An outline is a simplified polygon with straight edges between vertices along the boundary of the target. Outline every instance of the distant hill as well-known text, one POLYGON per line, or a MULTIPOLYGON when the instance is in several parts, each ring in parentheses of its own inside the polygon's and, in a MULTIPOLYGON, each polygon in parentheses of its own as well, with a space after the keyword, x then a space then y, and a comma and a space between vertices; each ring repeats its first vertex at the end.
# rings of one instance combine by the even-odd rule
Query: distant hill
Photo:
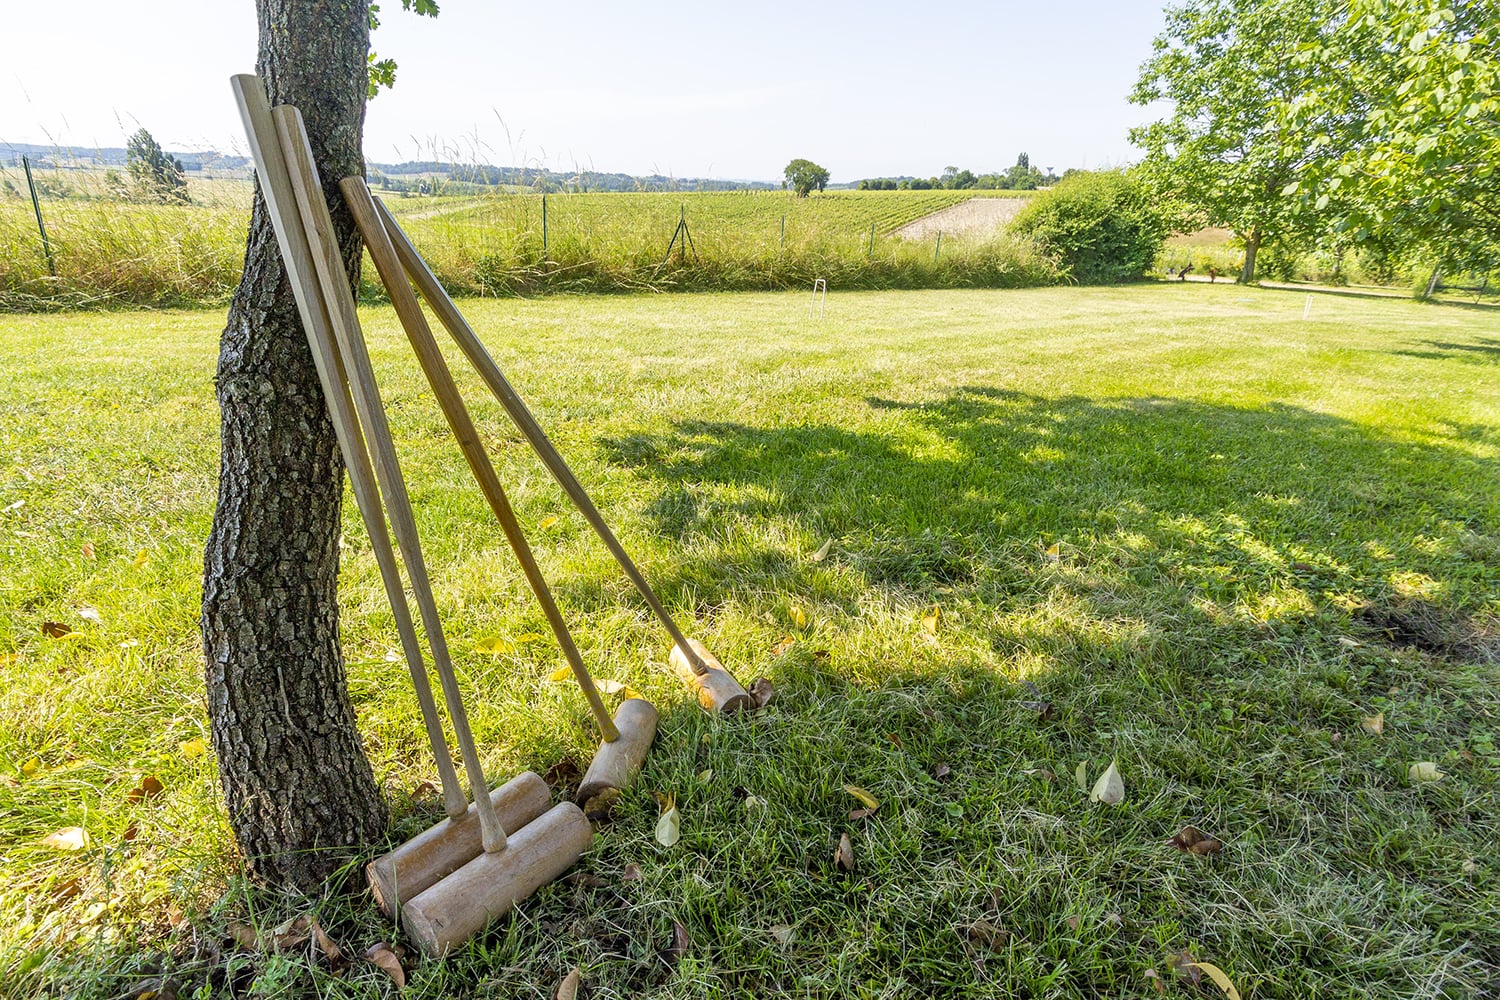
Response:
MULTIPOLYGON (((467 164, 438 161, 409 161, 395 164, 367 163, 367 173, 374 186, 397 190, 452 191, 483 187, 505 187, 552 191, 691 191, 780 190, 780 182, 671 177, 657 174, 643 176, 588 170, 564 171, 526 167, 499 167, 487 164, 467 164)), ((19 165, 22 155, 30 158, 34 166, 59 169, 110 167, 124 167, 127 153, 123 147, 62 147, 0 141, 0 163, 19 165)), ((189 171, 244 172, 250 169, 250 158, 211 151, 169 151, 189 171)))

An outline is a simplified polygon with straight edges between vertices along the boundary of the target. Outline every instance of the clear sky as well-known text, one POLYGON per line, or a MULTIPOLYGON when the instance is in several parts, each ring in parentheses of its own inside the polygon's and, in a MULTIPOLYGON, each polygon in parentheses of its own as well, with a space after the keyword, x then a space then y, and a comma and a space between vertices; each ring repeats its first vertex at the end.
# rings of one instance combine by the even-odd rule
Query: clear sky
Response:
MULTIPOLYGON (((371 103, 366 124, 366 157, 379 162, 427 158, 700 177, 775 180, 792 157, 807 157, 830 169, 835 183, 869 176, 938 174, 948 164, 981 172, 1007 167, 1025 150, 1039 167, 1102 166, 1134 158, 1125 132, 1146 115, 1125 98, 1161 24, 1161 0, 1086 0, 1064 4, 829 2, 732 4, 698 1, 536 3, 443 0, 439 19, 419 18, 387 0, 372 46, 399 63, 397 86, 371 103)), ((253 70, 256 38, 253 0, 58 0, 8 4, 0 29, 0 141, 122 147, 126 135, 144 125, 170 150, 244 150, 228 84, 231 74, 253 70)))

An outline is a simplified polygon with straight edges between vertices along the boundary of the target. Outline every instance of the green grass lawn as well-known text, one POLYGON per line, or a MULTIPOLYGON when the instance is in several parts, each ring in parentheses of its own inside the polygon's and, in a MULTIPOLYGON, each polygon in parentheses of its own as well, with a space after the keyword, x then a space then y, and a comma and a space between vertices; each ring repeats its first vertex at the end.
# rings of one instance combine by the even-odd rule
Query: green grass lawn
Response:
MULTIPOLYGON (((1500 382, 1496 311, 1315 295, 1236 287, 1164 284, 1129 288, 831 294, 821 322, 794 293, 470 301, 464 308, 667 601, 741 678, 772 677, 778 698, 751 719, 707 718, 666 668, 667 640, 498 409, 463 384, 590 665, 652 698, 663 718, 647 767, 582 864, 450 961, 412 964, 406 997, 546 997, 575 965, 595 996, 815 996, 1218 996, 1181 955, 1222 967, 1245 997, 1491 997, 1500 979, 1500 382), (680 844, 656 844, 654 791, 675 793, 684 817, 680 844), (1075 777, 1092 782, 1114 759, 1126 785, 1122 805, 1092 804, 1075 777), (1165 842, 1187 823, 1225 842, 1219 856, 1186 855, 1165 842), (843 784, 867 787, 883 804, 861 821, 843 784), (1442 779, 1410 781, 1410 764, 1431 761, 1442 779), (670 962, 675 922, 687 932, 687 954, 670 962), (855 870, 833 863, 847 832, 855 870)), ((197 620, 201 552, 215 494, 217 426, 211 385, 220 312, 0 316, 6 391, 0 398, 0 769, 0 995, 107 997, 172 985, 180 996, 383 996, 395 992, 383 972, 357 958, 332 963, 306 944, 272 956, 235 948, 233 925, 270 928, 311 909, 350 956, 396 933, 355 890, 309 899, 248 890, 239 879, 205 730, 197 620), (85 850, 61 851, 42 841, 68 826, 88 831, 85 850), (130 801, 145 774, 165 785, 161 795, 130 801)), ((364 313, 486 764, 497 774, 586 762, 595 741, 577 689, 546 680, 561 659, 453 445, 387 309, 364 313), (474 651, 496 635, 516 645, 514 656, 474 651)), ((419 787, 434 775, 364 529, 351 502, 344 517, 343 641, 366 747, 399 815, 386 849, 441 814, 419 787)))

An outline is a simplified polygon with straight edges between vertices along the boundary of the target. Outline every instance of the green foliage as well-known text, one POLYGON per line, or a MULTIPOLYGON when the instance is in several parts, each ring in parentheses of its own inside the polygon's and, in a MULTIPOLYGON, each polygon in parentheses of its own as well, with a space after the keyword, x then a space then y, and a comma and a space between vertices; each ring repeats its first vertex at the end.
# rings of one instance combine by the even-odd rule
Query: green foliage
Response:
POLYGON ((144 200, 166 203, 185 203, 189 200, 187 182, 181 162, 166 154, 146 129, 142 128, 127 139, 126 150, 127 168, 133 180, 136 196, 144 200))
POLYGON ((1244 281, 1253 281, 1256 252, 1264 242, 1291 237, 1303 221, 1283 191, 1310 153, 1310 134, 1291 128, 1279 112, 1281 100, 1303 92, 1310 84, 1308 68, 1289 57, 1301 46, 1317 42, 1336 0, 1189 0, 1166 10, 1166 29, 1154 42, 1153 56, 1144 65, 1130 99, 1135 104, 1171 103, 1169 116, 1131 131, 1131 140, 1147 152, 1143 165, 1160 189, 1172 192, 1200 216, 1204 224, 1233 230, 1247 246, 1244 281))
POLYGON ((788 186, 800 197, 806 197, 812 190, 823 191, 830 177, 829 171, 807 159, 799 158, 791 161, 783 171, 788 186))
MULTIPOLYGON (((380 57, 371 49, 367 57, 369 79, 367 97, 372 100, 382 88, 388 89, 394 86, 396 77, 397 65, 394 59, 380 57)), ((439 14, 439 6, 436 0, 401 0, 403 10, 415 12, 418 16, 436 18, 439 14)), ((370 3, 368 29, 372 34, 380 25, 379 15, 381 7, 376 3, 370 3)))
POLYGON ((1120 171, 1078 172, 1031 199, 1012 222, 1014 232, 1032 236, 1046 253, 1055 258, 1073 280, 1085 284, 1110 283, 1140 279, 1149 270, 1174 226, 1174 217, 1162 205, 1155 192, 1137 176, 1120 171))
POLYGON ((1450 269, 1488 270, 1500 263, 1500 79, 1500 3, 1495 0, 1353 0, 1342 18, 1296 57, 1311 85, 1282 107, 1290 135, 1312 134, 1319 156, 1303 160, 1285 192, 1313 212, 1342 206, 1342 227, 1356 238, 1397 242, 1450 269))

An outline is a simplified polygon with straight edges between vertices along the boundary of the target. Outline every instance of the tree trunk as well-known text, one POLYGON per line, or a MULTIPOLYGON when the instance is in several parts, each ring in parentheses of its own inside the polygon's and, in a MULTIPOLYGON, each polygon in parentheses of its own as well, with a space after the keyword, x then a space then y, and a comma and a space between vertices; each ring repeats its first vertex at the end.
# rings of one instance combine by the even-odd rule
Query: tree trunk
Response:
POLYGON ((1241 284, 1249 284, 1255 280, 1256 264, 1256 258, 1262 239, 1260 231, 1256 229, 1251 231, 1245 238, 1245 257, 1240 280, 1241 284))
MULTIPOLYGON (((313 889, 347 858, 349 848, 371 843, 384 829, 386 813, 356 728, 339 647, 337 583, 343 468, 319 383, 266 208, 257 188, 250 223, 243 277, 230 306, 218 364, 217 395, 221 410, 221 475, 214 523, 206 546, 202 623, 211 729, 232 828, 251 873, 267 883, 313 889)), ((362 132, 367 86, 368 0, 258 0, 259 50, 257 69, 273 104, 295 104, 304 115, 351 282, 358 281, 360 244, 337 193, 338 178, 363 171, 362 132)))

